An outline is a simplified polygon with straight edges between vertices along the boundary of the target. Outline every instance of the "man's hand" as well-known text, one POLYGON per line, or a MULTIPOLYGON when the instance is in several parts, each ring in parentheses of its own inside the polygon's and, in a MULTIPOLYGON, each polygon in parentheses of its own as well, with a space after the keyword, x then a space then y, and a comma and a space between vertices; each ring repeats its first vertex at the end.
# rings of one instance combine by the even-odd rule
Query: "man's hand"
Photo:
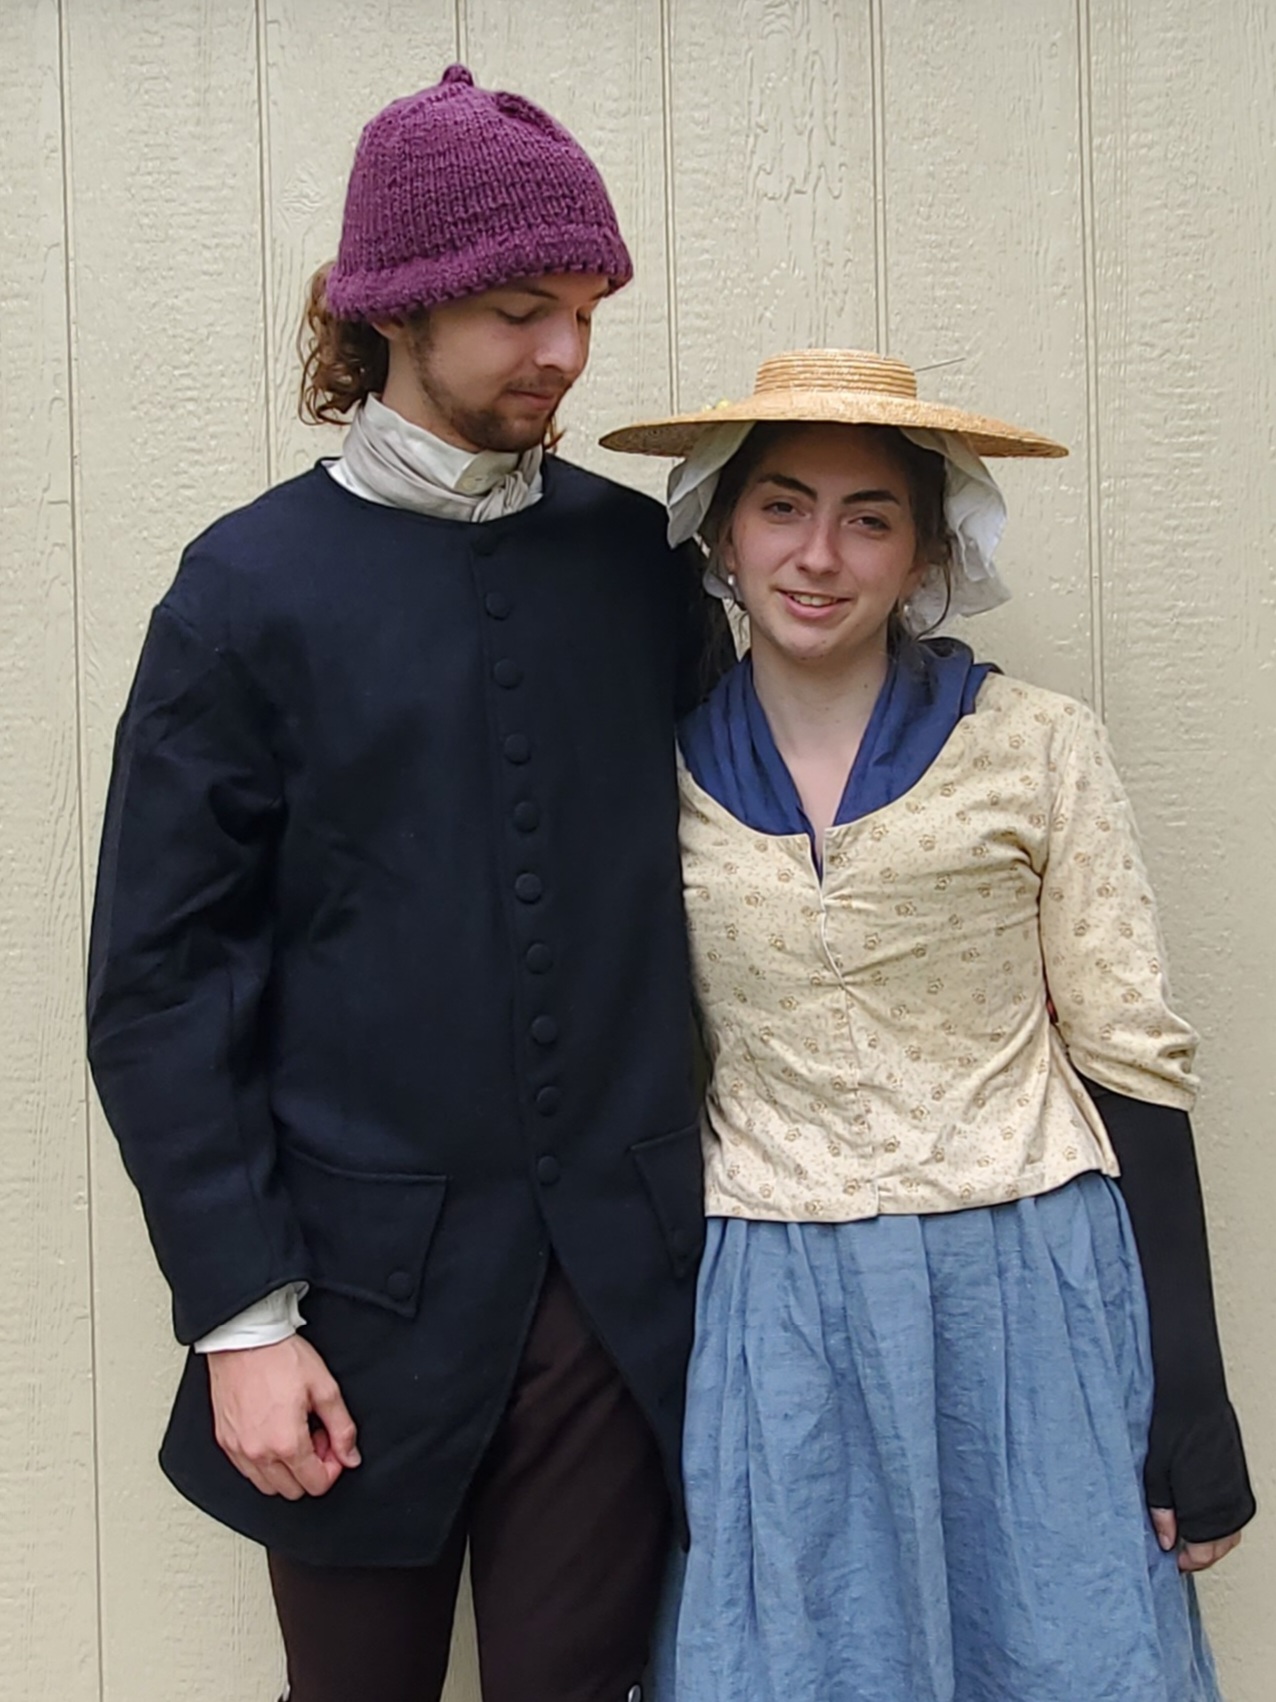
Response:
POLYGON ((360 1465, 355 1427, 337 1385, 317 1351, 299 1335, 272 1345, 239 1350, 215 1351, 207 1355, 216 1441, 237 1469, 264 1495, 281 1495, 290 1500, 326 1494, 344 1470, 360 1465))
MULTIPOLYGON (((1178 1563, 1180 1571, 1187 1573, 1205 1570, 1214 1565, 1239 1545, 1243 1532, 1237 1531, 1223 1538, 1203 1543, 1184 1542, 1179 1550, 1178 1563)), ((1167 1552, 1178 1546, 1177 1520, 1173 1510, 1153 1508, 1150 1513, 1159 1544, 1167 1552)))

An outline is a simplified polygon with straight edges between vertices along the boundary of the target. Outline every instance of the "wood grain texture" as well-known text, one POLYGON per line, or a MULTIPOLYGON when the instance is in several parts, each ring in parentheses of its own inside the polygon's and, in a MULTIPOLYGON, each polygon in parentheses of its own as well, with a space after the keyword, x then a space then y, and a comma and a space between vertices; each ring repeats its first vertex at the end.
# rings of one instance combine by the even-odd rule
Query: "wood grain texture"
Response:
POLYGON ((576 0, 539 0, 536 6, 510 6, 506 0, 461 0, 464 49, 477 80, 485 86, 511 88, 543 105, 577 137, 603 173, 634 263, 634 282, 598 308, 590 366, 565 403, 560 422, 567 431, 560 451, 570 459, 654 494, 663 492, 665 467, 599 449, 597 436, 652 406, 662 410, 669 401, 670 327, 667 288, 666 195, 660 0, 595 0, 585 21, 576 0))
MULTIPOLYGON (((970 633, 1009 668, 1104 703, 1160 888, 1179 1001, 1204 1032, 1200 1138, 1231 1377, 1265 1506, 1276 1500, 1276 1259, 1270 1234, 1276 931, 1268 865, 1276 833, 1276 597, 1268 558, 1276 541, 1276 294, 1276 14, 1267 0, 1030 0, 603 0, 586 14, 567 0, 370 0, 356 11, 328 0, 9 0, 0 13, 0 675, 0 1177, 0 1674, 20 1702, 272 1702, 282 1669, 260 1554, 182 1504, 153 1463, 180 1360, 136 1202, 99 1116, 87 1147, 81 1026, 82 867, 92 868, 113 730, 150 606, 169 581, 182 545, 209 521, 339 441, 296 422, 294 340, 305 278, 335 250, 346 174, 361 123, 462 56, 482 84, 520 89, 569 125, 602 166, 635 257, 637 281, 600 311, 594 362, 568 408, 566 453, 654 492, 666 466, 596 451, 595 433, 616 421, 739 391, 765 353, 820 342, 887 348, 920 365, 961 358, 922 377, 925 393, 1017 417, 1072 444, 1071 462, 1004 465, 1012 516, 1001 561, 1016 600, 970 633)), ((1270 1702, 1276 1634, 1267 1603, 1276 1553, 1268 1516, 1204 1591, 1229 1702, 1270 1702)), ((447 1702, 478 1702, 472 1619, 464 1603, 447 1702)))
POLYGON ((1071 446, 1069 461, 996 460, 992 469, 1006 492, 1010 517, 998 564, 1014 599, 1003 609, 964 624, 961 636, 1011 672, 1094 701, 1089 507, 1087 330, 1076 0, 1047 0, 999 9, 993 28, 988 6, 954 6, 946 0, 882 0, 882 66, 885 206, 883 282, 889 350, 917 367, 947 362, 919 378, 922 394, 1039 429, 1071 446))
POLYGON ((0 904, 0 1461, 0 1671, 5 1694, 30 1702, 88 1702, 99 1695, 87 1130, 81 1035, 82 912, 72 485, 59 21, 56 0, 0 8, 0 109, 5 145, 0 185, 0 613, 0 904))
MULTIPOLYGON (((1099 368, 1098 458, 1101 469, 1106 693, 1112 732, 1138 808, 1163 905, 1178 1001, 1203 1032, 1204 1091, 1198 1125, 1230 1379, 1247 1435, 1261 1504, 1276 1500, 1276 1378, 1269 1349, 1276 1320, 1276 1264, 1272 1236, 1273 1009, 1276 1005, 1276 907, 1272 903, 1271 848, 1276 836, 1276 611, 1271 566, 1276 520, 1272 467, 1276 409, 1276 304, 1274 300, 1276 158, 1276 19, 1269 5, 1236 0, 1207 12, 1185 0, 1116 0, 1091 10, 1099 368)), ((1266 1702, 1272 1695, 1273 1648, 1270 1597, 1276 1542, 1269 1513, 1249 1534, 1239 1555, 1207 1582, 1206 1598, 1229 1702, 1266 1702)))
MULTIPOLYGON (((66 76, 71 127, 71 209, 76 249, 74 344, 80 412, 82 691, 88 847, 95 850, 114 724, 132 673, 148 610, 172 577, 182 545, 220 513, 255 495, 266 482, 261 235, 255 11, 251 0, 177 6, 158 0, 63 0, 68 9, 66 76)), ((93 1210, 99 1381, 99 1440, 104 1702, 273 1697, 280 1664, 260 1590, 258 1555, 195 1514, 162 1482, 154 1458, 179 1367, 162 1292, 133 1195, 100 1117, 96 1124, 93 1210)))
POLYGON ((690 410, 748 390, 759 361, 769 354, 812 345, 876 348, 877 330, 873 83, 869 0, 669 0, 670 151, 672 160, 677 404, 690 410))
POLYGON ((264 149, 264 188, 268 226, 265 284, 267 298, 272 478, 283 478, 307 468, 319 456, 339 453, 340 428, 304 426, 297 416, 300 368, 295 344, 309 280, 316 267, 336 256, 346 183, 362 125, 391 101, 436 81, 457 53, 456 0, 371 0, 359 6, 357 27, 352 28, 350 7, 341 0, 259 0, 264 149))

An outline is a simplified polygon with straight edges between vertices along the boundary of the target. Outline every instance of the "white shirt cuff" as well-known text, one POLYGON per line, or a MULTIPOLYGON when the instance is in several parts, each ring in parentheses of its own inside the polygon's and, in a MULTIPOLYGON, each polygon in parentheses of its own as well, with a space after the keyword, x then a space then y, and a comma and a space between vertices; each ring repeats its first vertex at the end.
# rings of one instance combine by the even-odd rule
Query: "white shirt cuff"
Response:
POLYGON ((201 1354, 266 1346, 286 1340, 305 1324, 298 1304, 308 1290, 308 1283, 294 1282, 283 1286, 255 1302, 240 1313, 195 1342, 194 1351, 201 1354))

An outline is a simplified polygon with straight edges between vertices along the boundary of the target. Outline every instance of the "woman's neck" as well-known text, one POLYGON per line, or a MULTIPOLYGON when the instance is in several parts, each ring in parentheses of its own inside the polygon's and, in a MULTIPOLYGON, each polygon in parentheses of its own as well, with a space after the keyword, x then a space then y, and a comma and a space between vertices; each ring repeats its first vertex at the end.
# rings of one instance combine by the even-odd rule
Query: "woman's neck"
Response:
POLYGON ((848 769, 864 731, 889 668, 885 634, 833 668, 796 662, 767 645, 752 647, 752 663, 755 688, 776 741, 785 756, 791 749, 802 758, 849 750, 848 769))
POLYGON ((767 645, 755 646, 752 653, 753 683, 776 745, 791 775, 816 837, 816 850, 821 859, 824 833, 833 825, 844 789, 887 673, 889 661, 884 635, 832 668, 796 662, 767 645))

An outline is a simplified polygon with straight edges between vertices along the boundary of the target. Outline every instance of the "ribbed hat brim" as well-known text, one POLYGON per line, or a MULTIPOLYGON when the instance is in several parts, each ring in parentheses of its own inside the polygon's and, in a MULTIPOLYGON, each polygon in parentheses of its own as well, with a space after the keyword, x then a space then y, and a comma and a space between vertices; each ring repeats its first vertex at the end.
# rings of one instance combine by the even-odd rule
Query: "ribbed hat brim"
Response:
POLYGON ((934 429, 961 434, 978 455, 997 457, 1060 457, 1069 454, 1067 447, 1049 438, 994 418, 918 399, 868 391, 793 388, 772 390, 706 410, 631 425, 609 432, 599 440, 604 447, 620 452, 681 458, 689 454, 702 432, 712 426, 734 422, 834 423, 934 429))

